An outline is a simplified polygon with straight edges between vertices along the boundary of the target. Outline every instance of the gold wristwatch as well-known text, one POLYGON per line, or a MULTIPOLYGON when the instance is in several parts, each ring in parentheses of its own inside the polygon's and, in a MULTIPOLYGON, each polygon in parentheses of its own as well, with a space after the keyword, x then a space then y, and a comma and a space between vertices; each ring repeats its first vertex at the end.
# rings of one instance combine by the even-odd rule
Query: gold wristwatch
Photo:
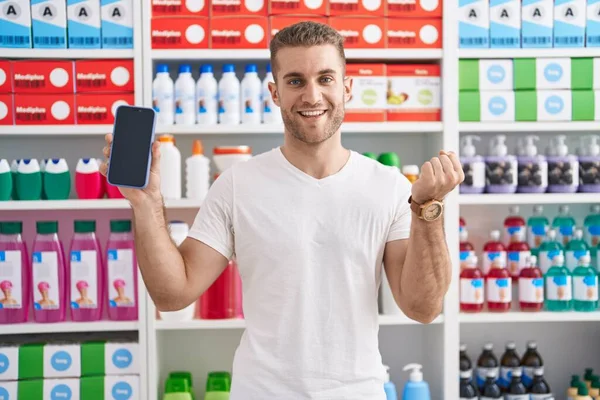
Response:
POLYGON ((412 196, 410 196, 408 201, 409 201, 411 209, 417 216, 419 218, 428 222, 434 221, 441 217, 443 213, 444 206, 442 202, 437 200, 432 200, 428 201, 424 204, 419 204, 412 200, 412 196))

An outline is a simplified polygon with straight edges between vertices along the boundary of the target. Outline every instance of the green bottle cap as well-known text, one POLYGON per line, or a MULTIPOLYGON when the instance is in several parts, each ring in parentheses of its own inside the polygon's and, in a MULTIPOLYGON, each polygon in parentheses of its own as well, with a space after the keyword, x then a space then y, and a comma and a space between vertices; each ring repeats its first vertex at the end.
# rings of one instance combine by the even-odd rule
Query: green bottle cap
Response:
POLYGON ((171 378, 170 376, 167 380, 165 387, 165 393, 188 393, 191 391, 188 382, 185 378, 171 378))
POLYGON ((230 372, 220 371, 209 372, 206 387, 206 392, 229 392, 231 385, 231 376, 230 372))
POLYGON ((370 152, 367 152, 363 153, 364 156, 372 159, 377 160, 377 157, 375 153, 370 152))
POLYGON ((400 161, 399 157, 396 153, 392 152, 387 152, 385 153, 381 153, 378 158, 378 161, 382 164, 389 166, 400 167, 400 161))
POLYGON ((181 379, 185 379, 187 381, 191 391, 193 387, 192 376, 191 372, 187 371, 174 371, 169 374, 169 378, 181 379))
POLYGON ((591 378, 591 377, 593 374, 593 368, 586 368, 585 371, 585 375, 584 375, 586 379, 591 378))
POLYGON ((578 396, 588 396, 589 394, 588 388, 587 387, 585 383, 581 382, 579 382, 578 387, 578 396))
POLYGON ((0 233, 3 234, 8 235, 21 234, 22 232, 22 222, 18 221, 7 221, 5 222, 0 222, 0 233))
POLYGON ((591 386, 596 389, 600 388, 600 377, 596 375, 594 375, 592 379, 592 383, 591 386))
POLYGON ((110 223, 110 231, 113 233, 122 233, 131 232, 131 220, 111 220, 110 223))
POLYGON ((96 221, 92 220, 76 220, 74 223, 74 229, 75 233, 91 233, 95 232, 96 228, 96 221))
POLYGON ((36 230, 38 234, 53 234, 58 233, 58 222, 56 221, 38 221, 36 224, 36 230))

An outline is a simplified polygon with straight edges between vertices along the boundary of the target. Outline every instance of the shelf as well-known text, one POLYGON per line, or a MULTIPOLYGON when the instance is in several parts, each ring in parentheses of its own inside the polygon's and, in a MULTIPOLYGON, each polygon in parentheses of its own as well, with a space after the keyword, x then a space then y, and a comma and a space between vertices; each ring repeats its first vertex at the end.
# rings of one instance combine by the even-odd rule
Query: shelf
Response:
POLYGON ((0 48, 0 58, 23 59, 125 59, 134 57, 134 49, 26 49, 0 48))
MULTIPOLYGON (((122 199, 105 199, 89 200, 71 199, 69 200, 50 200, 28 201, 0 201, 0 211, 13 211, 17 210, 21 211, 34 210, 98 210, 121 209, 130 209, 129 201, 122 199)), ((200 207, 201 202, 194 199, 183 199, 179 200, 166 200, 166 207, 169 209, 196 209, 200 207)))
POLYGON ((497 59, 516 58, 556 57, 600 57, 600 47, 591 47, 589 48, 526 48, 504 49, 459 49, 458 54, 460 59, 489 59, 493 58, 497 59))
MULTIPOLYGON (((410 325, 423 325, 418 322, 413 320, 409 318, 404 315, 379 315, 379 326, 387 326, 410 325)), ((440 324, 444 322, 444 316, 440 314, 431 324, 433 325, 440 324)))
POLYGON ((113 132, 113 125, 103 124, 105 125, 31 125, 9 126, 0 126, 0 136, 6 135, 25 136, 49 136, 76 135, 81 136, 98 135, 102 135, 113 132))
POLYGON ((581 204, 600 203, 600 193, 567 193, 563 194, 557 193, 529 194, 523 194, 517 193, 515 194, 461 194, 458 196, 459 204, 464 205, 501 205, 524 204, 581 204))
POLYGON ((491 122, 465 122, 459 123, 459 131, 464 133, 469 132, 491 133, 520 132, 526 132, 530 133, 539 132, 563 132, 600 131, 600 121, 592 121, 588 122, 576 121, 571 122, 501 122, 497 123, 491 122))
POLYGON ((492 313, 488 312, 476 313, 461 313, 459 316, 460 323, 500 323, 523 322, 566 322, 589 321, 600 321, 600 312, 576 312, 572 311, 568 312, 549 312, 545 311, 539 312, 527 312, 514 311, 506 313, 492 313))
POLYGON ((136 321, 99 321, 97 322, 84 322, 38 323, 32 323, 5 325, 0 325, 0 335, 33 334, 61 333, 78 332, 99 332, 122 331, 137 331, 140 324, 136 321))

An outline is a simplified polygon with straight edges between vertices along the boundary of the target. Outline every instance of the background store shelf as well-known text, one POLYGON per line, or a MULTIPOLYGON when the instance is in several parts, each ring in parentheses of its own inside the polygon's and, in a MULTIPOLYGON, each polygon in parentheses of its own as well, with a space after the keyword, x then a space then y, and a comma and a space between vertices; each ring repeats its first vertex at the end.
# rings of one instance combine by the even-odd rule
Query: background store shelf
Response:
POLYGON ((465 122, 459 123, 459 132, 477 132, 484 133, 488 132, 493 133, 518 132, 576 132, 591 131, 600 132, 600 121, 595 121, 585 122, 578 121, 574 122, 520 122, 498 123, 491 122, 487 123, 473 122, 465 122))
POLYGON ((522 194, 518 193, 514 194, 481 194, 477 195, 465 194, 458 195, 460 205, 501 205, 524 204, 579 204, 600 203, 600 194, 596 193, 554 194, 556 193, 532 194, 522 194))
MULTIPOLYGON (((218 50, 213 49, 209 50, 151 50, 151 58, 155 60, 218 60, 222 59, 233 60, 268 60, 270 56, 269 49, 243 50, 218 50)), ((441 59, 443 52, 441 49, 345 49, 346 57, 351 60, 366 60, 370 59, 383 60, 425 60, 429 59, 434 60, 441 59)))
POLYGON ((0 136, 4 135, 27 136, 49 136, 72 135, 84 136, 95 135, 102 135, 113 132, 113 125, 21 125, 19 126, 0 126, 0 136))
POLYGON ((521 312, 516 311, 505 313, 492 313, 488 312, 476 313, 461 313, 459 316, 460 323, 498 323, 521 322, 566 322, 589 321, 600 321, 600 312, 521 312))
POLYGON ((140 324, 136 321, 98 321, 96 322, 67 322, 43 324, 41 323, 32 323, 5 325, 0 325, 0 335, 29 334, 65 333, 66 332, 100 332, 123 331, 137 331, 140 324))
POLYGON ((559 57, 600 57, 600 47, 590 47, 586 48, 556 48, 534 49, 525 48, 511 49, 459 49, 459 58, 466 59, 510 58, 559 57))
POLYGON ((1 58, 26 59, 107 59, 125 59, 134 57, 134 49, 21 49, 1 48, 1 58))
MULTIPOLYGON (((30 210, 99 210, 126 209, 130 208, 129 202, 124 199, 106 199, 88 200, 73 199, 69 200, 50 200, 28 201, 0 201, 0 211, 8 211, 19 210, 23 211, 30 210)), ((166 207, 169 209, 196 209, 200 207, 201 202, 194 199, 182 199, 178 200, 166 200, 166 207)))

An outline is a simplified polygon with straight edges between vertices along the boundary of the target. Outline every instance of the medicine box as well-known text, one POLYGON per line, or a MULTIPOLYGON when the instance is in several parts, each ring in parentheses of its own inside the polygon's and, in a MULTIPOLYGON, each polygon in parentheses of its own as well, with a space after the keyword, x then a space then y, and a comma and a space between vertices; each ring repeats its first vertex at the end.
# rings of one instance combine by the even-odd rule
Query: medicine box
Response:
POLYGON ((525 122, 534 121, 572 121, 572 92, 569 90, 525 90, 516 92, 517 113, 516 120, 525 122))
POLYGON ((125 375, 121 376, 107 376, 85 377, 81 378, 80 385, 81 395, 80 400, 142 400, 140 397, 140 389, 139 376, 133 375, 125 375))
POLYGON ((140 370, 139 359, 139 344, 132 342, 99 342, 86 342, 81 345, 82 371, 82 376, 105 375, 132 375, 139 374, 140 370))
POLYGON ((418 18, 404 19, 388 18, 386 22, 386 44, 388 48, 403 48, 436 49, 442 47, 442 19, 424 19, 418 18))
POLYGON ((68 19, 67 23, 68 45, 69 48, 101 48, 101 27, 100 4, 100 0, 67 0, 67 15, 68 19))
POLYGON ((459 120, 462 122, 487 122, 491 121, 498 122, 510 122, 515 121, 515 92, 511 90, 507 91, 463 91, 459 93, 459 120))
POLYGON ((403 18, 442 18, 442 2, 439 0, 386 0, 387 11, 386 16, 394 18, 398 17, 403 18))
POLYGON ((595 95, 593 90, 575 90, 571 92, 572 102, 572 121, 594 121, 595 117, 595 95))
MULTIPOLYGON (((384 17, 385 9, 385 5, 383 1, 379 0, 329 0, 329 16, 342 16, 371 17, 384 17)), ((414 3, 416 3, 416 0, 408 0, 414 3)))
POLYGON ((268 15, 309 15, 330 16, 328 0, 268 0, 268 15))
POLYGON ((14 89, 13 88, 13 83, 12 62, 4 60, 0 60, 0 94, 5 93, 12 93, 14 89))
POLYGON ((151 0, 152 12, 152 17, 161 17, 165 16, 170 17, 208 17, 210 8, 208 1, 172 0, 151 0))
POLYGON ((267 17, 220 17, 216 18, 211 18, 210 22, 211 26, 210 39, 210 48, 219 49, 262 49, 267 47, 268 39, 268 21, 267 17))
POLYGON ((350 122, 381 122, 385 121, 387 101, 387 87, 386 68, 385 64, 348 64, 346 68, 346 75, 353 79, 353 83, 351 96, 345 107, 346 108, 345 121, 350 122))
POLYGON ((253 17, 258 16, 268 17, 268 7, 267 0, 254 0, 250 1, 242 0, 210 0, 211 7, 210 16, 214 17, 249 16, 253 17))
POLYGON ((75 88, 73 76, 74 72, 74 65, 73 61, 62 61, 42 60, 28 61, 16 61, 12 63, 14 93, 46 94, 51 93, 73 93, 75 88))
MULTIPOLYGON (((19 379, 19 346, 11 345, 2 345, 0 348, 0 381, 7 381, 19 379)), ((5 96, 0 95, 0 124, 2 124, 3 118, 2 119, 3 111, 3 97, 5 96)), ((12 107, 10 111, 12 114, 12 107)))
POLYGON ((596 121, 600 121, 600 90, 595 90, 594 93, 594 103, 595 113, 594 111, 596 121))
POLYGON ((128 93, 118 94, 104 94, 84 93, 76 95, 75 100, 77 110, 76 119, 76 124, 82 125, 113 124, 115 117, 117 108, 122 105, 134 105, 134 95, 128 93))
POLYGON ((25 399, 30 400, 56 400, 60 399, 77 400, 87 400, 87 398, 80 395, 80 379, 35 379, 33 380, 24 380, 16 382, 18 387, 18 396, 17 400, 25 399))
POLYGON ((586 0, 555 0, 554 15, 554 47, 584 47, 585 43, 586 17, 586 0))
POLYGON ((386 20, 382 18, 362 17, 331 17, 328 24, 339 32, 338 33, 344 37, 344 48, 386 48, 385 34, 386 28, 386 20))
POLYGON ((513 59, 483 59, 479 60, 469 59, 459 60, 459 90, 513 90, 513 59))
POLYGON ((521 0, 490 0, 490 48, 521 48, 521 0))
POLYGON ((15 112, 15 125, 48 125, 52 124, 59 125, 71 125, 75 123, 75 113, 74 94, 15 94, 14 98, 15 112))
POLYGON ((84 93, 88 92, 99 93, 117 93, 132 92, 134 89, 134 81, 133 60, 129 59, 121 60, 81 60, 75 61, 75 74, 76 78, 75 89, 77 93, 84 93))
POLYGON ((514 59, 515 79, 515 90, 552 89, 591 89, 593 86, 593 59, 589 58, 546 58, 526 59, 514 59))
POLYGON ((0 381, 0 394, 4 397, 0 397, 3 400, 14 400, 12 399, 18 400, 19 398, 17 397, 18 393, 18 382, 16 381, 0 381))
POLYGON ((521 35, 523 48, 553 48, 554 9, 554 4, 553 0, 522 0, 522 22, 521 35))
POLYGON ((593 88, 596 89, 600 89, 600 58, 594 58, 593 61, 593 88))
POLYGON ((387 121, 441 121, 441 90, 440 67, 434 64, 412 65, 393 64, 387 66, 387 121))
POLYGON ((0 94, 0 125, 14 125, 14 94, 0 94))
POLYGON ((133 9, 132 0, 101 0, 101 14, 102 48, 133 48, 133 9))
POLYGON ((458 12, 459 20, 459 48, 490 48, 490 29, 489 0, 459 0, 459 8, 458 12))
POLYGON ((278 15, 269 17, 270 36, 269 39, 270 40, 281 30, 287 27, 303 21, 309 21, 316 22, 324 24, 328 24, 328 18, 323 16, 312 15, 308 16, 291 16, 278 15))
POLYGON ((586 47, 600 47, 600 0, 587 0, 587 11, 586 34, 586 47))
POLYGON ((208 18, 177 18, 165 17, 163 18, 153 18, 151 21, 151 45, 153 49, 205 49, 209 48, 210 41, 209 22, 208 18))
POLYGON ((0 0, 0 47, 5 48, 32 48, 32 43, 31 24, 32 26, 31 15, 30 0, 0 0))
POLYGON ((67 13, 65 0, 31 0, 32 31, 34 48, 67 48, 67 13))

